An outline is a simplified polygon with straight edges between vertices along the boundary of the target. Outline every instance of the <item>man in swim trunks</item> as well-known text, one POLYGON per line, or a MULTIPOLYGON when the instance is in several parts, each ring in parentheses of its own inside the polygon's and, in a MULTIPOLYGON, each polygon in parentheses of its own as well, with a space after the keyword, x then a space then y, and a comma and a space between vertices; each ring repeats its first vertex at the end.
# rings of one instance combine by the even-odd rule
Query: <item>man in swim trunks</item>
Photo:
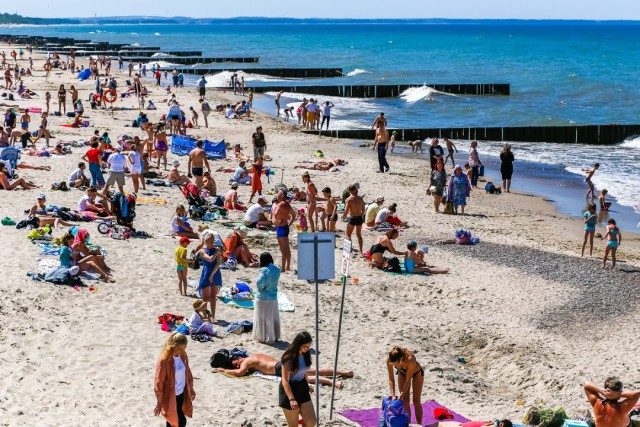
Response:
POLYGON ((359 246, 360 253, 363 254, 363 239, 361 233, 361 229, 364 221, 365 209, 365 204, 363 198, 358 195, 358 187, 353 184, 349 188, 350 195, 346 200, 345 209, 342 216, 343 221, 348 215, 349 217, 346 232, 348 241, 350 240, 354 229, 355 228, 359 246))
POLYGON ((618 378, 610 377, 605 381, 604 388, 599 387, 594 384, 588 383, 584 383, 584 389, 588 399, 593 408, 596 427, 626 427, 631 425, 629 413, 637 403, 640 397, 640 391, 623 391, 623 384, 618 378), (621 398, 625 400, 620 401, 621 398))
POLYGON ((291 253, 289 239, 289 234, 290 228, 293 224, 296 218, 296 214, 287 199, 286 191, 282 190, 277 193, 277 202, 272 213, 272 222, 275 227, 277 240, 281 251, 282 261, 281 272, 291 271, 290 270, 291 253))
MULTIPOLYGON (((236 377, 243 377, 248 373, 259 372, 266 375, 271 375, 281 377, 282 371, 282 367, 281 362, 267 355, 258 353, 245 358, 240 357, 233 360, 232 363, 235 369, 215 368, 212 371, 222 373, 236 377)), ((332 385, 332 381, 329 377, 333 376, 333 369, 320 369, 320 383, 326 385, 332 385)), ((353 378, 353 371, 338 371, 337 373, 339 377, 353 378)), ((307 380, 313 384, 315 381, 315 370, 311 369, 307 373, 307 380)), ((342 381, 336 380, 336 389, 342 389, 342 381)))
POLYGON ((448 153, 444 160, 443 165, 446 165, 447 160, 450 158, 452 162, 452 166, 455 167, 454 156, 454 149, 457 154, 458 150, 454 143, 451 141, 446 137, 444 139, 448 152, 448 153))
POLYGON ((386 129, 387 125, 387 120, 384 112, 382 112, 378 115, 380 116, 377 116, 372 125, 372 129, 377 129, 380 124, 384 126, 386 129))
POLYGON ((385 126, 380 121, 376 130, 374 143, 371 150, 375 150, 377 146, 377 150, 379 165, 379 169, 378 173, 388 172, 390 169, 389 165, 386 159, 386 155, 389 147, 389 135, 387 130, 385 126))
POLYGON ((207 158, 206 153, 203 149, 203 140, 198 140, 194 149, 189 153, 188 168, 188 178, 195 176, 195 182, 198 189, 201 189, 203 185, 203 181, 204 167, 206 166, 208 172, 211 173, 211 170, 207 158))

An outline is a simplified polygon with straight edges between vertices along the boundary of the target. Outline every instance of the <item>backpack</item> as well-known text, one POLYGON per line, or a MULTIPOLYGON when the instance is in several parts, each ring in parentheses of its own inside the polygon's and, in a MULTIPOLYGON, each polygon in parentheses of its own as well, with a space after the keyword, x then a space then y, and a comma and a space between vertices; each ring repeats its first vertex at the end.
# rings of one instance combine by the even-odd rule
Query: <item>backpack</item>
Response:
POLYGON ((404 408, 404 403, 400 400, 394 400, 390 397, 383 398, 382 407, 382 419, 383 417, 385 427, 409 427, 409 417, 404 408))
POLYGON ((490 194, 501 194, 501 188, 494 185, 493 182, 488 182, 485 186, 485 191, 490 194))
POLYGON ((387 262, 387 266, 384 269, 384 271, 389 272, 400 273, 402 272, 399 259, 396 257, 392 257, 394 258, 390 258, 387 262))
POLYGON ((214 353, 209 360, 210 365, 212 368, 216 368, 233 369, 232 361, 233 359, 232 353, 226 349, 221 349, 214 353))

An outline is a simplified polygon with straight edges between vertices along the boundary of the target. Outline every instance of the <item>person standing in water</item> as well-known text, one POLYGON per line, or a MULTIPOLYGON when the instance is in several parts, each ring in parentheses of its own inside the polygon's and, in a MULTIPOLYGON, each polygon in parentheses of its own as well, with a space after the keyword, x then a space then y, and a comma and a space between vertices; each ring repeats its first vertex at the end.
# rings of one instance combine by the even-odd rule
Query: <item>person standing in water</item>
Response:
POLYGON ((284 92, 285 91, 281 91, 277 93, 275 100, 276 107, 277 109, 277 114, 275 115, 279 116, 281 107, 280 104, 280 100, 281 96, 284 92))
POLYGON ((596 197, 595 193, 595 189, 591 179, 595 173, 599 168, 599 163, 595 163, 592 169, 583 169, 583 171, 587 173, 586 175, 585 182, 586 182, 588 186, 588 190, 586 194, 586 198, 589 198, 591 194, 591 199, 595 199, 596 197))

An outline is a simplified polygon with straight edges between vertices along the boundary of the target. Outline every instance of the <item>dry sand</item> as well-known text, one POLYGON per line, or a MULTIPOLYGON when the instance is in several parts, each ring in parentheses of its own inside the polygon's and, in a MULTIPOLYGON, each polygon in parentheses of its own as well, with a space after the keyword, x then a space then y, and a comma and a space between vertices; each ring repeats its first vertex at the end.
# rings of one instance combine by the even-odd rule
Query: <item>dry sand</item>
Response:
MULTIPOLYGON (((350 162, 337 173, 310 172, 317 187, 330 186, 337 195, 351 182, 359 181, 368 201, 379 195, 399 204, 399 216, 411 225, 394 244, 401 249, 411 240, 430 245, 429 264, 452 268, 448 276, 395 276, 371 269, 360 259, 353 260, 351 274, 360 284, 348 284, 339 367, 356 373, 337 394, 336 409, 375 407, 388 392, 384 357, 394 344, 417 350, 417 358, 426 370, 424 399, 434 399, 471 419, 511 418, 519 422, 527 407, 542 400, 549 405, 562 405, 570 412, 589 407, 580 387, 585 378, 599 383, 615 373, 632 386, 638 374, 634 334, 639 316, 635 289, 640 282, 640 248, 638 236, 624 233, 618 272, 600 270, 603 243, 597 241, 594 257, 580 260, 582 221, 561 216, 539 197, 517 193, 494 196, 477 190, 470 198, 466 216, 436 215, 425 193, 426 162, 416 159, 390 156, 392 174, 376 175, 377 161, 372 150, 352 147, 347 142, 304 135, 292 126, 255 113, 251 121, 225 120, 220 113, 211 113, 209 129, 194 129, 190 135, 241 144, 249 153, 251 133, 257 124, 263 124, 278 183, 283 169, 286 185, 299 185, 301 171, 292 169, 298 160, 314 160, 313 151, 321 149, 327 158, 343 158, 350 162), (474 248, 444 244, 460 226, 471 230, 482 242, 474 248), (467 364, 457 363, 458 356, 466 357, 467 364)), ((155 321, 164 311, 190 316, 192 298, 178 296, 173 256, 177 241, 168 236, 169 222, 176 205, 185 201, 177 189, 150 187, 143 196, 167 199, 167 205, 138 204, 135 226, 154 235, 154 239, 119 241, 98 234, 94 224, 88 224, 92 242, 104 246, 117 283, 96 282, 98 293, 31 281, 25 273, 36 270, 39 250, 26 239, 26 231, 2 226, 0 307, 0 426, 60 426, 165 425, 154 416, 153 373, 166 334, 155 321)), ((188 349, 197 393, 191 425, 236 426, 285 425, 277 400, 277 383, 262 379, 235 380, 211 372, 207 360, 216 349, 239 346, 279 358, 283 349, 253 342, 249 335, 230 336, 207 343, 190 342, 188 349)), ((50 126, 58 141, 88 139, 95 129, 109 132, 113 140, 122 134, 141 134, 129 125, 139 112, 86 110, 92 127, 78 130, 59 127, 67 118, 51 117, 50 126)), ((50 203, 75 208, 82 191, 50 192, 47 187, 54 181, 66 180, 85 150, 74 148, 72 156, 22 159, 32 165, 50 165, 53 171, 21 171, 21 175, 44 185, 50 203)), ((290 273, 282 276, 280 287, 297 305, 295 313, 281 313, 284 340, 289 341, 301 330, 314 331, 313 287, 290 273)), ((321 365, 333 365, 341 287, 325 283, 321 287, 321 365)), ((84 101, 93 87, 93 81, 78 82, 70 72, 54 71, 47 82, 40 71, 25 84, 42 96, 19 105, 44 107, 44 90, 54 93, 60 84, 76 84, 84 101)), ((34 202, 39 191, 0 192, 0 215, 18 220, 34 202)), ((275 237, 252 232, 253 251, 278 253, 275 237)), ((254 313, 218 304, 218 318, 229 321, 251 319, 254 313)), ((256 270, 241 268, 234 272, 223 271, 225 286, 245 277, 255 281, 256 270)), ((166 111, 164 91, 152 87, 159 110, 147 112, 154 123, 166 111)), ((177 90, 182 105, 198 105, 194 89, 177 90)), ((320 417, 327 423, 330 388, 322 387, 320 417)), ((220 193, 226 192, 229 174, 214 173, 220 193)), ((216 92, 209 98, 211 105, 236 96, 216 92)), ((378 234, 364 231, 366 248, 378 234)), ((341 249, 345 226, 339 223, 338 245, 341 249)), ((248 201, 250 188, 240 188, 241 200, 248 201)), ((212 166, 236 167, 233 162, 217 161, 212 166)), ((336 415, 332 425, 352 425, 336 415)), ((118 101, 116 105, 135 107, 135 100, 118 101)), ((121 85, 126 78, 115 71, 121 85)))

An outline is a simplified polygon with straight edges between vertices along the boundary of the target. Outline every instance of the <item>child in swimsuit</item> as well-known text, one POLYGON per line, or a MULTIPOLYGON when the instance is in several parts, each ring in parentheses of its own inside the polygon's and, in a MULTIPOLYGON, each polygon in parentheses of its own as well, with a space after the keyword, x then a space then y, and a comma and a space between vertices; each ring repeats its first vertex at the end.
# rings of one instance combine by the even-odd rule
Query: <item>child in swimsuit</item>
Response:
POLYGON ((602 211, 608 211, 612 203, 607 201, 606 200, 606 196, 609 192, 605 189, 602 189, 599 197, 598 198, 599 203, 601 212, 602 211))
POLYGON ((585 180, 589 188, 586 194, 586 198, 589 198, 590 194, 592 199, 595 199, 595 189, 591 179, 595 173, 599 168, 599 163, 595 163, 592 169, 583 169, 583 171, 588 173, 587 174, 585 180))
POLYGON ((605 269, 607 260, 610 252, 612 259, 612 270, 616 265, 616 255, 617 249, 621 242, 622 238, 620 229, 618 228, 614 219, 609 219, 607 227, 607 233, 600 240, 608 239, 603 260, 603 269, 605 269))
POLYGON ((593 247, 593 241, 596 227, 597 217, 596 210, 596 206, 593 202, 589 206, 588 211, 584 213, 584 239, 582 249, 581 256, 584 256, 584 252, 588 239, 590 244, 590 256, 592 255, 593 247))

